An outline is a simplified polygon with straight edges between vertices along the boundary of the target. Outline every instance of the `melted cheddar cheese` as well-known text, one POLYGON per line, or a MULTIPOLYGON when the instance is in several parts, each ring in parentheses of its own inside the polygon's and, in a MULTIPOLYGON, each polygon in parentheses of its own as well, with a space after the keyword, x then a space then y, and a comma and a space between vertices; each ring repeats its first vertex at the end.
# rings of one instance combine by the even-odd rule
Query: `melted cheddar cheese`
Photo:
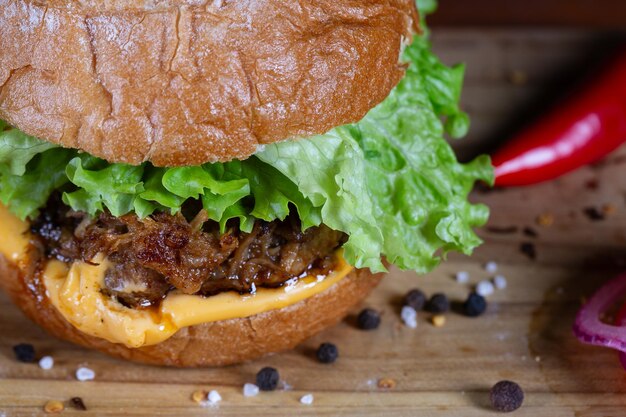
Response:
MULTIPOLYGON (((168 294, 157 309, 133 309, 124 306, 112 298, 101 294, 108 262, 103 255, 98 255, 91 263, 75 262, 69 265, 53 259, 46 263, 42 276, 48 299, 67 321, 84 333, 135 348, 159 343, 169 338, 179 329, 203 323, 246 317, 288 306, 322 292, 349 274, 353 269, 340 256, 336 268, 327 276, 306 276, 275 289, 258 289, 254 294, 240 295, 231 291, 208 297, 187 295, 174 291, 168 294)), ((28 225, 11 214, 4 206, 0 205, 0 229, 3 237, 0 241, 0 253, 17 264, 25 255, 29 242, 28 225)))

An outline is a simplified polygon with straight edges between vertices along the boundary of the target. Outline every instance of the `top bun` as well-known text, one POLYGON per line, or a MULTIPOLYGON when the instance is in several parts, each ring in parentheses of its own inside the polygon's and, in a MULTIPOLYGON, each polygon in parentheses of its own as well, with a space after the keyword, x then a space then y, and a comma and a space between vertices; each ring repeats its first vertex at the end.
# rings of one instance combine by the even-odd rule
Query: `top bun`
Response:
POLYGON ((109 161, 138 164, 147 160, 158 166, 180 166, 247 158, 262 144, 322 133, 334 127, 359 120, 367 111, 384 99, 404 75, 404 67, 398 62, 401 48, 417 30, 418 18, 413 0, 0 0, 0 118, 32 135, 66 147, 77 148, 109 161))

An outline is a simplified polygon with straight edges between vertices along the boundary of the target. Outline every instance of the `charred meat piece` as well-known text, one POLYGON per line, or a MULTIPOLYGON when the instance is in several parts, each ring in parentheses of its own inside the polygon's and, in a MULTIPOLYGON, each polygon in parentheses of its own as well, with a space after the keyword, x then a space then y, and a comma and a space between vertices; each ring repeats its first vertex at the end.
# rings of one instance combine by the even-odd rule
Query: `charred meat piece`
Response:
POLYGON ((105 212, 93 220, 82 214, 69 211, 52 198, 47 207, 33 224, 31 230, 38 238, 38 242, 48 256, 67 262, 74 260, 91 260, 97 253, 105 253, 112 265, 106 273, 103 292, 127 306, 140 308, 158 304, 173 288, 187 294, 212 295, 225 291, 249 293, 260 287, 278 287, 312 269, 317 273, 325 273, 333 267, 335 250, 345 242, 347 235, 330 229, 323 225, 302 231, 297 216, 289 217, 283 221, 265 222, 257 220, 250 234, 240 231, 235 221, 222 235, 216 222, 208 220, 203 210, 197 211, 195 215, 158 213, 141 220, 135 214, 116 217, 105 212))
POLYGON ((53 194, 47 206, 34 221, 31 222, 30 229, 32 233, 41 237, 40 242, 46 242, 42 247, 46 256, 56 258, 62 261, 67 262, 80 257, 80 249, 77 241, 74 236, 74 232, 78 229, 85 217, 84 215, 70 211, 62 202, 59 194, 53 194))
POLYGON ((105 288, 103 290, 104 293, 115 298, 121 303, 126 306, 147 307, 159 303, 172 288, 164 276, 155 271, 143 267, 134 260, 132 256, 128 256, 123 252, 117 252, 110 255, 110 259, 112 266, 107 270, 104 281, 105 288))

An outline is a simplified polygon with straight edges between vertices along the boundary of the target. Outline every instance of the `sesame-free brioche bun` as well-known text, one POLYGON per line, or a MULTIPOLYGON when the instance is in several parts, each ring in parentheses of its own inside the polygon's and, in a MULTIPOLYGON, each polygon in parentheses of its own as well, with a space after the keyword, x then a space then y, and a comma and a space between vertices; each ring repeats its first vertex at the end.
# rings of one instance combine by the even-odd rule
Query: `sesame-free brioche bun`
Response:
POLYGON ((236 363, 256 358, 269 353, 290 349, 323 329, 340 321, 351 307, 363 300, 380 281, 382 274, 373 274, 365 269, 356 269, 325 291, 285 308, 269 311, 246 318, 233 319, 197 325, 181 329, 170 338, 158 344, 139 348, 131 348, 82 333, 65 320, 48 300, 45 289, 37 274, 43 260, 38 251, 31 249, 27 255, 20 259, 19 265, 10 262, 0 254, 0 285, 29 318, 52 334, 62 339, 124 359, 151 364, 185 367, 218 366, 236 363))
POLYGON ((323 133, 337 126, 356 121, 387 96, 404 74, 404 67, 399 61, 401 49, 417 30, 418 19, 414 0, 149 0, 138 2, 130 0, 3 0, 0 5, 0 118, 29 134, 62 146, 80 149, 109 161, 138 164, 147 160, 158 166, 180 166, 247 158, 262 144, 323 133))

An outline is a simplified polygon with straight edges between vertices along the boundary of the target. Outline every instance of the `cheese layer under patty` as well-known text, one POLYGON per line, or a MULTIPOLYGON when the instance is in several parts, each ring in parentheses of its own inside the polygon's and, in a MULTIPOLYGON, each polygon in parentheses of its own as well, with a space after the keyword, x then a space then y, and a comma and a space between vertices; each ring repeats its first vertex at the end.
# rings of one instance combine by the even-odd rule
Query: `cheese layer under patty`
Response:
MULTIPOLYGON (((245 317, 289 306, 321 292, 338 282, 352 271, 353 267, 347 264, 339 254, 335 269, 328 276, 305 276, 275 289, 260 288, 253 294, 240 295, 231 291, 208 297, 188 295, 175 291, 169 293, 158 308, 134 309, 126 307, 101 292, 108 263, 103 254, 95 257, 92 264, 78 261, 68 264, 55 260, 49 260, 44 267, 42 278, 49 300, 68 322, 84 333, 135 348, 159 343, 169 338, 181 328, 198 324, 245 317)), ((20 220, 9 212, 7 208, 0 204, 0 253, 17 265, 26 254, 30 239, 28 223, 20 220)))

